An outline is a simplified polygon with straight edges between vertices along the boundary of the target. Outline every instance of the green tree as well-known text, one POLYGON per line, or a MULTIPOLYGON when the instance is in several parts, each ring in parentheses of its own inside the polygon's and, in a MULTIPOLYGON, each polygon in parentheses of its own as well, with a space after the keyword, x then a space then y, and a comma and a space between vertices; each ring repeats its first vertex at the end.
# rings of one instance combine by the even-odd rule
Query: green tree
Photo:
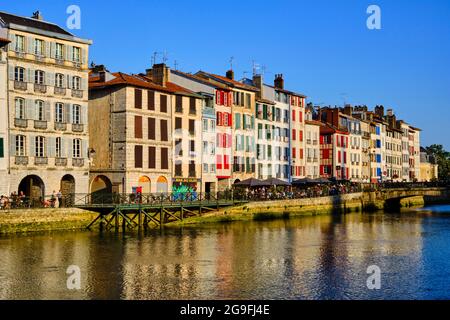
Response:
POLYGON ((438 170, 439 180, 449 181, 450 179, 450 152, 446 151, 442 145, 441 145, 434 144, 426 148, 427 154, 434 157, 435 160, 438 165, 438 170))

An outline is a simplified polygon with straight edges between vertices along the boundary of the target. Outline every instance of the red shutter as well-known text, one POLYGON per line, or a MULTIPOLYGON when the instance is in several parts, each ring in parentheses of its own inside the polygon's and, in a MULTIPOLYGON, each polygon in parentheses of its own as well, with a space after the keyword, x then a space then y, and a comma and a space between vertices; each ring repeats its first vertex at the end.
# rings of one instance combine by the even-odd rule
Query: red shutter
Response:
POLYGON ((340 140, 338 135, 337 134, 336 139, 337 147, 340 147, 340 140))
POLYGON ((341 163, 341 151, 338 151, 338 163, 341 163))
POLYGON ((300 141, 303 142, 303 132, 304 131, 300 130, 300 141))
POLYGON ((228 94, 228 106, 232 106, 233 102, 233 95, 230 91, 228 94))
POLYGON ((296 122, 295 121, 295 110, 292 110, 292 121, 296 122))
POLYGON ((296 157, 296 148, 293 148, 292 151, 292 158, 295 159, 296 157))
POLYGON ((224 97, 224 93, 222 90, 220 93, 220 105, 224 105, 224 99, 225 101, 224 97))
POLYGON ((320 144, 323 145, 324 143, 324 136, 320 136, 320 144))
POLYGON ((231 128, 232 126, 232 115, 230 112, 228 115, 228 124, 231 128))
POLYGON ((220 103, 220 92, 218 91, 216 91, 216 104, 219 105, 220 103))
POLYGON ((222 168, 222 156, 220 155, 216 155, 216 165, 218 170, 221 170, 222 168))
POLYGON ((299 122, 303 122, 303 114, 301 110, 299 112, 299 122))
POLYGON ((294 128, 292 131, 292 140, 296 140, 296 131, 294 128))
POLYGON ((224 155, 224 169, 227 170, 230 168, 229 163, 229 157, 228 155, 224 155))
POLYGON ((224 148, 227 148, 227 136, 228 135, 224 134, 222 136, 222 144, 224 148))

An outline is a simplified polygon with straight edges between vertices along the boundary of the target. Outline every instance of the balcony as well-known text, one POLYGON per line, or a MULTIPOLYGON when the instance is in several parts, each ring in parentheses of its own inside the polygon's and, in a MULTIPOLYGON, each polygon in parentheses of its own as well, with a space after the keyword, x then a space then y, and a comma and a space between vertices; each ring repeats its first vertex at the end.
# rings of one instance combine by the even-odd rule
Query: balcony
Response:
POLYGON ((81 98, 79 99, 83 98, 83 91, 81 90, 72 89, 71 92, 71 96, 75 98, 81 98))
POLYGON ((82 124, 72 124, 72 131, 75 132, 83 132, 84 130, 84 125, 82 124))
POLYGON ((203 115, 205 116, 209 116, 213 117, 215 116, 215 112, 214 108, 208 107, 203 107, 202 112, 203 115))
POLYGON ((73 61, 73 67, 77 69, 81 69, 82 66, 81 61, 73 61))
POLYGON ((27 83, 23 81, 19 81, 15 80, 14 83, 14 89, 19 90, 26 91, 27 89, 27 83))
POLYGON ((72 159, 72 166, 75 167, 83 167, 84 165, 84 159, 81 159, 76 158, 72 159))
POLYGON ((193 171, 189 171, 189 177, 192 177, 190 178, 196 177, 196 171, 195 170, 193 171))
POLYGON ((66 88, 59 87, 55 87, 54 90, 54 94, 57 95, 66 95, 66 88))
POLYGON ((183 113, 183 108, 179 106, 176 106, 175 111, 177 113, 183 113))
POLYGON ((35 157, 35 162, 34 160, 35 165, 47 165, 48 163, 48 158, 46 157, 35 157))
POLYGON ((64 58, 61 56, 57 56, 55 59, 56 64, 60 65, 64 65, 65 63, 64 58))
POLYGON ((36 61, 43 62, 45 62, 45 56, 39 53, 35 54, 35 57, 36 61))
POLYGON ((308 144, 312 144, 312 140, 311 139, 307 139, 306 142, 308 144))
POLYGON ((28 165, 28 157, 26 156, 16 156, 15 159, 15 164, 18 165, 28 165))
POLYGON ((34 120, 34 128, 36 129, 40 129, 44 130, 47 129, 47 121, 34 120))
POLYGON ((14 121, 15 127, 26 128, 28 127, 28 120, 26 119, 21 119, 15 118, 14 121))
POLYGON ((60 131, 66 131, 67 129, 67 124, 65 123, 59 122, 55 122, 55 130, 60 131))
POLYGON ((317 158, 313 158, 313 162, 315 163, 319 162, 319 159, 317 158))
POLYGON ((313 140, 313 145, 318 145, 318 140, 313 140))
POLYGON ((46 93, 47 91, 47 86, 42 84, 39 84, 35 83, 34 86, 34 91, 40 93, 46 93))
POLYGON ((67 158, 55 158, 55 166, 67 166, 67 158))

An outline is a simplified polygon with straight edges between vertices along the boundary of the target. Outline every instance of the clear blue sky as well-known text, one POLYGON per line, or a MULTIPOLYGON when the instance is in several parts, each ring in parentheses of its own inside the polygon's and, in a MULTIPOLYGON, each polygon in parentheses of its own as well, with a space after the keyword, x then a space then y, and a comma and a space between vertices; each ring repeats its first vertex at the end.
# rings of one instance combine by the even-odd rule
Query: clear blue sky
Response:
POLYGON ((272 82, 275 73, 284 73, 286 88, 304 93, 315 103, 342 105, 344 101, 354 104, 366 104, 370 107, 379 104, 393 108, 399 117, 423 129, 422 144, 442 143, 450 150, 450 0, 350 0, 234 1, 147 1, 129 0, 125 1, 79 0, 61 1, 39 0, 27 1, 0 1, 0 10, 28 16, 35 10, 41 10, 45 19, 65 26, 67 17, 66 8, 72 4, 80 5, 82 13, 82 29, 73 31, 76 35, 92 39, 91 61, 106 65, 111 70, 135 73, 143 71, 150 66, 153 51, 168 51, 168 65, 173 66, 175 59, 182 71, 193 72, 200 69, 222 74, 229 68, 229 58, 233 55, 236 75, 241 79, 244 71, 251 72, 253 60, 266 67, 266 82, 272 82), (382 12, 382 30, 368 31, 366 8, 372 4, 380 5, 382 12))

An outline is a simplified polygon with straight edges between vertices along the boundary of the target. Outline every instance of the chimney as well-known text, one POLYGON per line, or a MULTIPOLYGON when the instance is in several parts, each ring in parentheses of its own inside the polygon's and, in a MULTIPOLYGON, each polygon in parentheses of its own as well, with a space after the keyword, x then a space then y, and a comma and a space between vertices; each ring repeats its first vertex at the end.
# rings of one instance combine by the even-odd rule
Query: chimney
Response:
POLYGON ((344 114, 351 116, 352 116, 353 111, 353 107, 349 104, 346 104, 344 108, 344 114))
POLYGON ((43 17, 40 11, 36 11, 35 13, 34 11, 31 18, 33 19, 40 20, 42 21, 43 19, 43 17))
POLYGON ((259 74, 253 76, 253 85, 260 90, 257 94, 256 94, 258 98, 262 99, 264 95, 263 89, 263 76, 259 74))
POLYGON ((382 105, 378 106, 378 104, 375 108, 375 114, 379 116, 380 117, 384 117, 384 107, 382 105))
POLYGON ((168 67, 163 63, 159 64, 155 64, 151 70, 152 74, 152 80, 154 83, 159 85, 165 87, 168 81, 169 83, 170 79, 170 71, 168 67))
POLYGON ((226 77, 231 80, 234 80, 234 71, 230 69, 230 71, 229 69, 226 73, 226 77))
POLYGON ((275 88, 282 89, 283 91, 284 87, 284 83, 283 74, 276 74, 275 77, 274 84, 275 88))
POLYGON ((393 109, 388 109, 387 112, 387 116, 392 117, 393 115, 393 109))
POLYGON ((91 71, 93 75, 97 75, 100 77, 100 81, 102 82, 106 82, 106 73, 107 71, 104 65, 96 65, 91 68, 91 71))

